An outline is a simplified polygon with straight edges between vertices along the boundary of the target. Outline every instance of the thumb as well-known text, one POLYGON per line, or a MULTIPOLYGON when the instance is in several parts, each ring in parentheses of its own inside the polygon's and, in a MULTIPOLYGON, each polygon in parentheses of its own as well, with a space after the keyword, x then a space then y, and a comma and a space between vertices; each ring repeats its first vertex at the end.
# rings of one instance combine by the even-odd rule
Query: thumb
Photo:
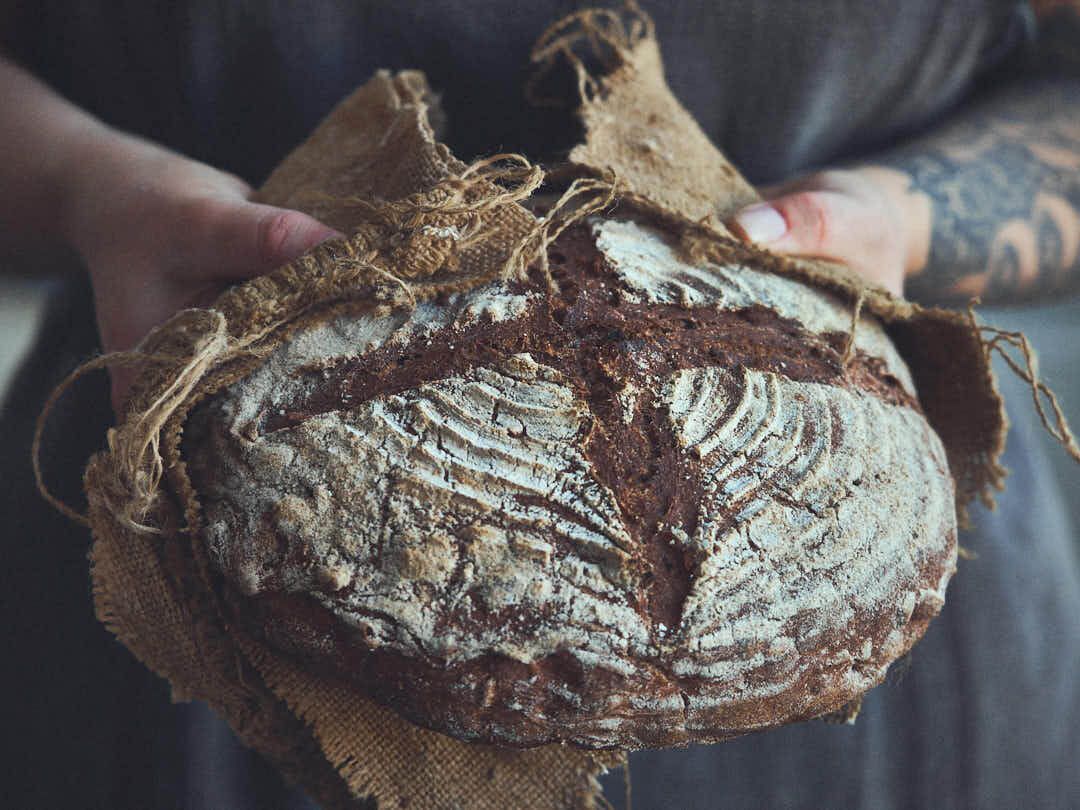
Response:
POLYGON ((771 200, 745 208, 736 215, 731 223, 738 234, 745 239, 784 253, 840 259, 845 257, 853 226, 858 225, 859 209, 857 202, 844 195, 827 191, 807 191, 786 194, 771 200))
POLYGON ((198 208, 192 215, 188 234, 185 275, 189 281, 231 282, 262 275, 292 261, 322 242, 345 236, 302 212, 245 201, 212 199, 200 201, 198 208))
POLYGON ((840 261, 850 266, 859 264, 866 258, 865 254, 882 240, 882 225, 877 207, 853 193, 837 190, 794 186, 772 199, 743 209, 727 223, 745 241, 767 246, 772 251, 800 256, 809 256, 840 261))
POLYGON ((781 190, 777 197, 742 210, 728 223, 739 237, 781 253, 832 260, 897 295, 902 295, 907 246, 900 218, 872 194, 858 193, 858 189, 802 188, 797 186, 781 190))
MULTIPOLYGON (((292 261, 321 242, 344 235, 301 212, 214 195, 174 206, 160 226, 164 230, 148 236, 152 243, 152 256, 140 258, 143 267, 159 268, 157 273, 139 272, 120 273, 109 285, 95 284, 95 295, 101 334, 108 350, 133 346, 147 331, 184 307, 208 305, 226 284, 262 275, 292 261)), ((121 412, 136 371, 119 366, 111 370, 113 403, 117 413, 121 412)))

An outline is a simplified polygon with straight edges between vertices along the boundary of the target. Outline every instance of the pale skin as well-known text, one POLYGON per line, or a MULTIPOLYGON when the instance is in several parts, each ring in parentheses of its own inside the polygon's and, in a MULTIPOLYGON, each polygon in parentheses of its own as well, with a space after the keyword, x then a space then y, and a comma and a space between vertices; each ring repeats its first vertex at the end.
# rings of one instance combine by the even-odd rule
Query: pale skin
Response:
MULTIPOLYGON (((965 303, 975 295, 996 303, 1080 287, 1080 78, 1075 66, 1062 65, 1055 72, 1007 89, 955 114, 942 127, 901 148, 851 167, 827 169, 762 192, 766 202, 740 212, 732 223, 745 238, 781 252, 834 259, 892 292, 935 302, 965 303)), ((0 57, 0 208, 0 241, 14 244, 63 243, 78 251, 90 274, 104 350, 130 349, 153 327, 181 308, 208 303, 225 285, 268 272, 339 234, 303 213, 250 202, 251 188, 234 176, 113 129, 58 96, 19 67, 0 57)), ((131 382, 130 370, 113 370, 113 406, 120 408, 131 382)), ((1065 25, 1080 29, 1068 8, 1061 13, 1065 25)))
POLYGON ((1006 303, 1080 290, 1080 13, 1069 5, 1052 8, 1040 23, 1045 55, 1030 66, 1030 75, 1014 76, 1007 84, 963 105, 936 129, 848 168, 824 170, 762 192, 768 202, 737 213, 732 224, 743 237, 778 251, 834 259, 893 292, 924 301, 962 305, 977 297, 987 303, 1006 303))
POLYGON ((928 256, 931 212, 928 201, 908 192, 908 181, 902 173, 878 166, 865 166, 854 169, 830 169, 805 176, 780 186, 760 189, 766 202, 743 210, 735 218, 736 231, 745 239, 763 244, 775 251, 826 258, 840 262, 896 295, 903 295, 905 277, 924 265, 928 256))
MULTIPOLYGON (((319 243, 342 235, 305 214, 248 201, 253 190, 239 178, 107 126, 63 99, 19 67, 0 57, 0 189, 0 241, 33 249, 35 243, 62 243, 78 251, 91 277, 102 344, 106 352, 131 348, 152 328, 182 308, 208 303, 228 284, 265 273, 296 258, 319 243)), ((114 407, 119 409, 130 385, 132 371, 118 367, 111 372, 114 407)))

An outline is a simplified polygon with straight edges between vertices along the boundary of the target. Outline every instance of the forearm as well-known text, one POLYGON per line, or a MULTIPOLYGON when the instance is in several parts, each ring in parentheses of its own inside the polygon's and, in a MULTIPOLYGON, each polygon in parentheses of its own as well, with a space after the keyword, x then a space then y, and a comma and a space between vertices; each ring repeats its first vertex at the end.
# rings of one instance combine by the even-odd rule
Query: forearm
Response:
POLYGON ((1080 78, 1035 78, 1021 82, 960 112, 941 130, 888 154, 878 156, 864 169, 889 188, 899 202, 908 236, 906 293, 913 298, 933 302, 963 303, 978 295, 984 302, 1007 302, 1080 288, 1080 78))
MULTIPOLYGON (((81 255, 92 273, 103 270, 93 260, 94 256, 110 250, 109 245, 132 241, 136 231, 170 231, 170 222, 155 222, 154 216, 164 219, 164 211, 180 224, 176 231, 204 226, 213 230, 215 222, 204 222, 207 199, 246 197, 250 189, 238 178, 187 158, 158 145, 110 127, 65 100, 17 66, 0 57, 0 193, 0 245, 31 245, 36 242, 66 245, 81 255)), ((167 243, 180 251, 185 246, 167 243)))
POLYGON ((70 191, 74 178, 86 161, 86 155, 111 139, 110 131, 102 123, 63 99, 22 69, 0 56, 0 190, 0 241, 15 245, 40 241, 68 241, 70 191))

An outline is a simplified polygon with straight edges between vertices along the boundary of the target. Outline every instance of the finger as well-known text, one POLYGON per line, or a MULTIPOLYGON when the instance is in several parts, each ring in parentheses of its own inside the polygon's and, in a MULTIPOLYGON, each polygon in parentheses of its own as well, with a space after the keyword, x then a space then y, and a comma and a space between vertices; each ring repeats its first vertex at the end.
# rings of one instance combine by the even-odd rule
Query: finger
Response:
POLYGON ((852 196, 859 197, 862 183, 851 170, 831 169, 800 175, 786 180, 780 183, 758 187, 758 192, 763 199, 768 201, 806 191, 817 192, 836 192, 852 196))
POLYGON ((263 267, 267 270, 289 263, 322 242, 336 238, 343 238, 343 234, 300 212, 258 204, 249 203, 245 206, 251 219, 256 223, 256 254, 264 263, 263 267))
POLYGON ((322 242, 337 238, 345 238, 343 234, 300 212, 257 203, 211 198, 191 203, 182 216, 184 227, 177 229, 185 243, 178 255, 183 258, 176 268, 188 280, 231 282, 249 278, 267 273, 294 260, 322 242))
POLYGON ((757 243, 777 252, 826 259, 842 263, 857 273, 899 295, 902 290, 902 261, 897 246, 891 244, 890 223, 882 220, 874 207, 851 195, 819 190, 807 190, 787 194, 742 210, 729 223, 736 234, 747 241, 757 243))
POLYGON ((737 214, 733 223, 737 232, 746 240, 766 245, 773 250, 795 254, 845 260, 852 259, 867 238, 873 236, 872 213, 863 202, 848 195, 819 191, 799 191, 747 208, 737 214))
POLYGON ((728 224, 735 233, 744 241, 764 245, 770 245, 783 237, 787 232, 789 227, 787 221, 777 208, 770 203, 760 203, 748 207, 738 212, 728 224))

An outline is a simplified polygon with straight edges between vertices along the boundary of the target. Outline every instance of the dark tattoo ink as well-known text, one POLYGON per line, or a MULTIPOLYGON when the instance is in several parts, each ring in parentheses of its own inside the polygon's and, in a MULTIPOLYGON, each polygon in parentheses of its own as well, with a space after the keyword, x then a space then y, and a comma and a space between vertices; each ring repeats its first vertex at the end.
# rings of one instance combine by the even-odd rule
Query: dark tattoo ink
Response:
POLYGON ((1029 297, 1080 285, 1080 81, 1079 77, 1030 79, 960 114, 955 124, 877 161, 910 175, 910 190, 927 195, 931 205, 932 232, 927 265, 908 282, 910 295, 922 299, 964 301, 977 294, 987 301, 1029 297))

